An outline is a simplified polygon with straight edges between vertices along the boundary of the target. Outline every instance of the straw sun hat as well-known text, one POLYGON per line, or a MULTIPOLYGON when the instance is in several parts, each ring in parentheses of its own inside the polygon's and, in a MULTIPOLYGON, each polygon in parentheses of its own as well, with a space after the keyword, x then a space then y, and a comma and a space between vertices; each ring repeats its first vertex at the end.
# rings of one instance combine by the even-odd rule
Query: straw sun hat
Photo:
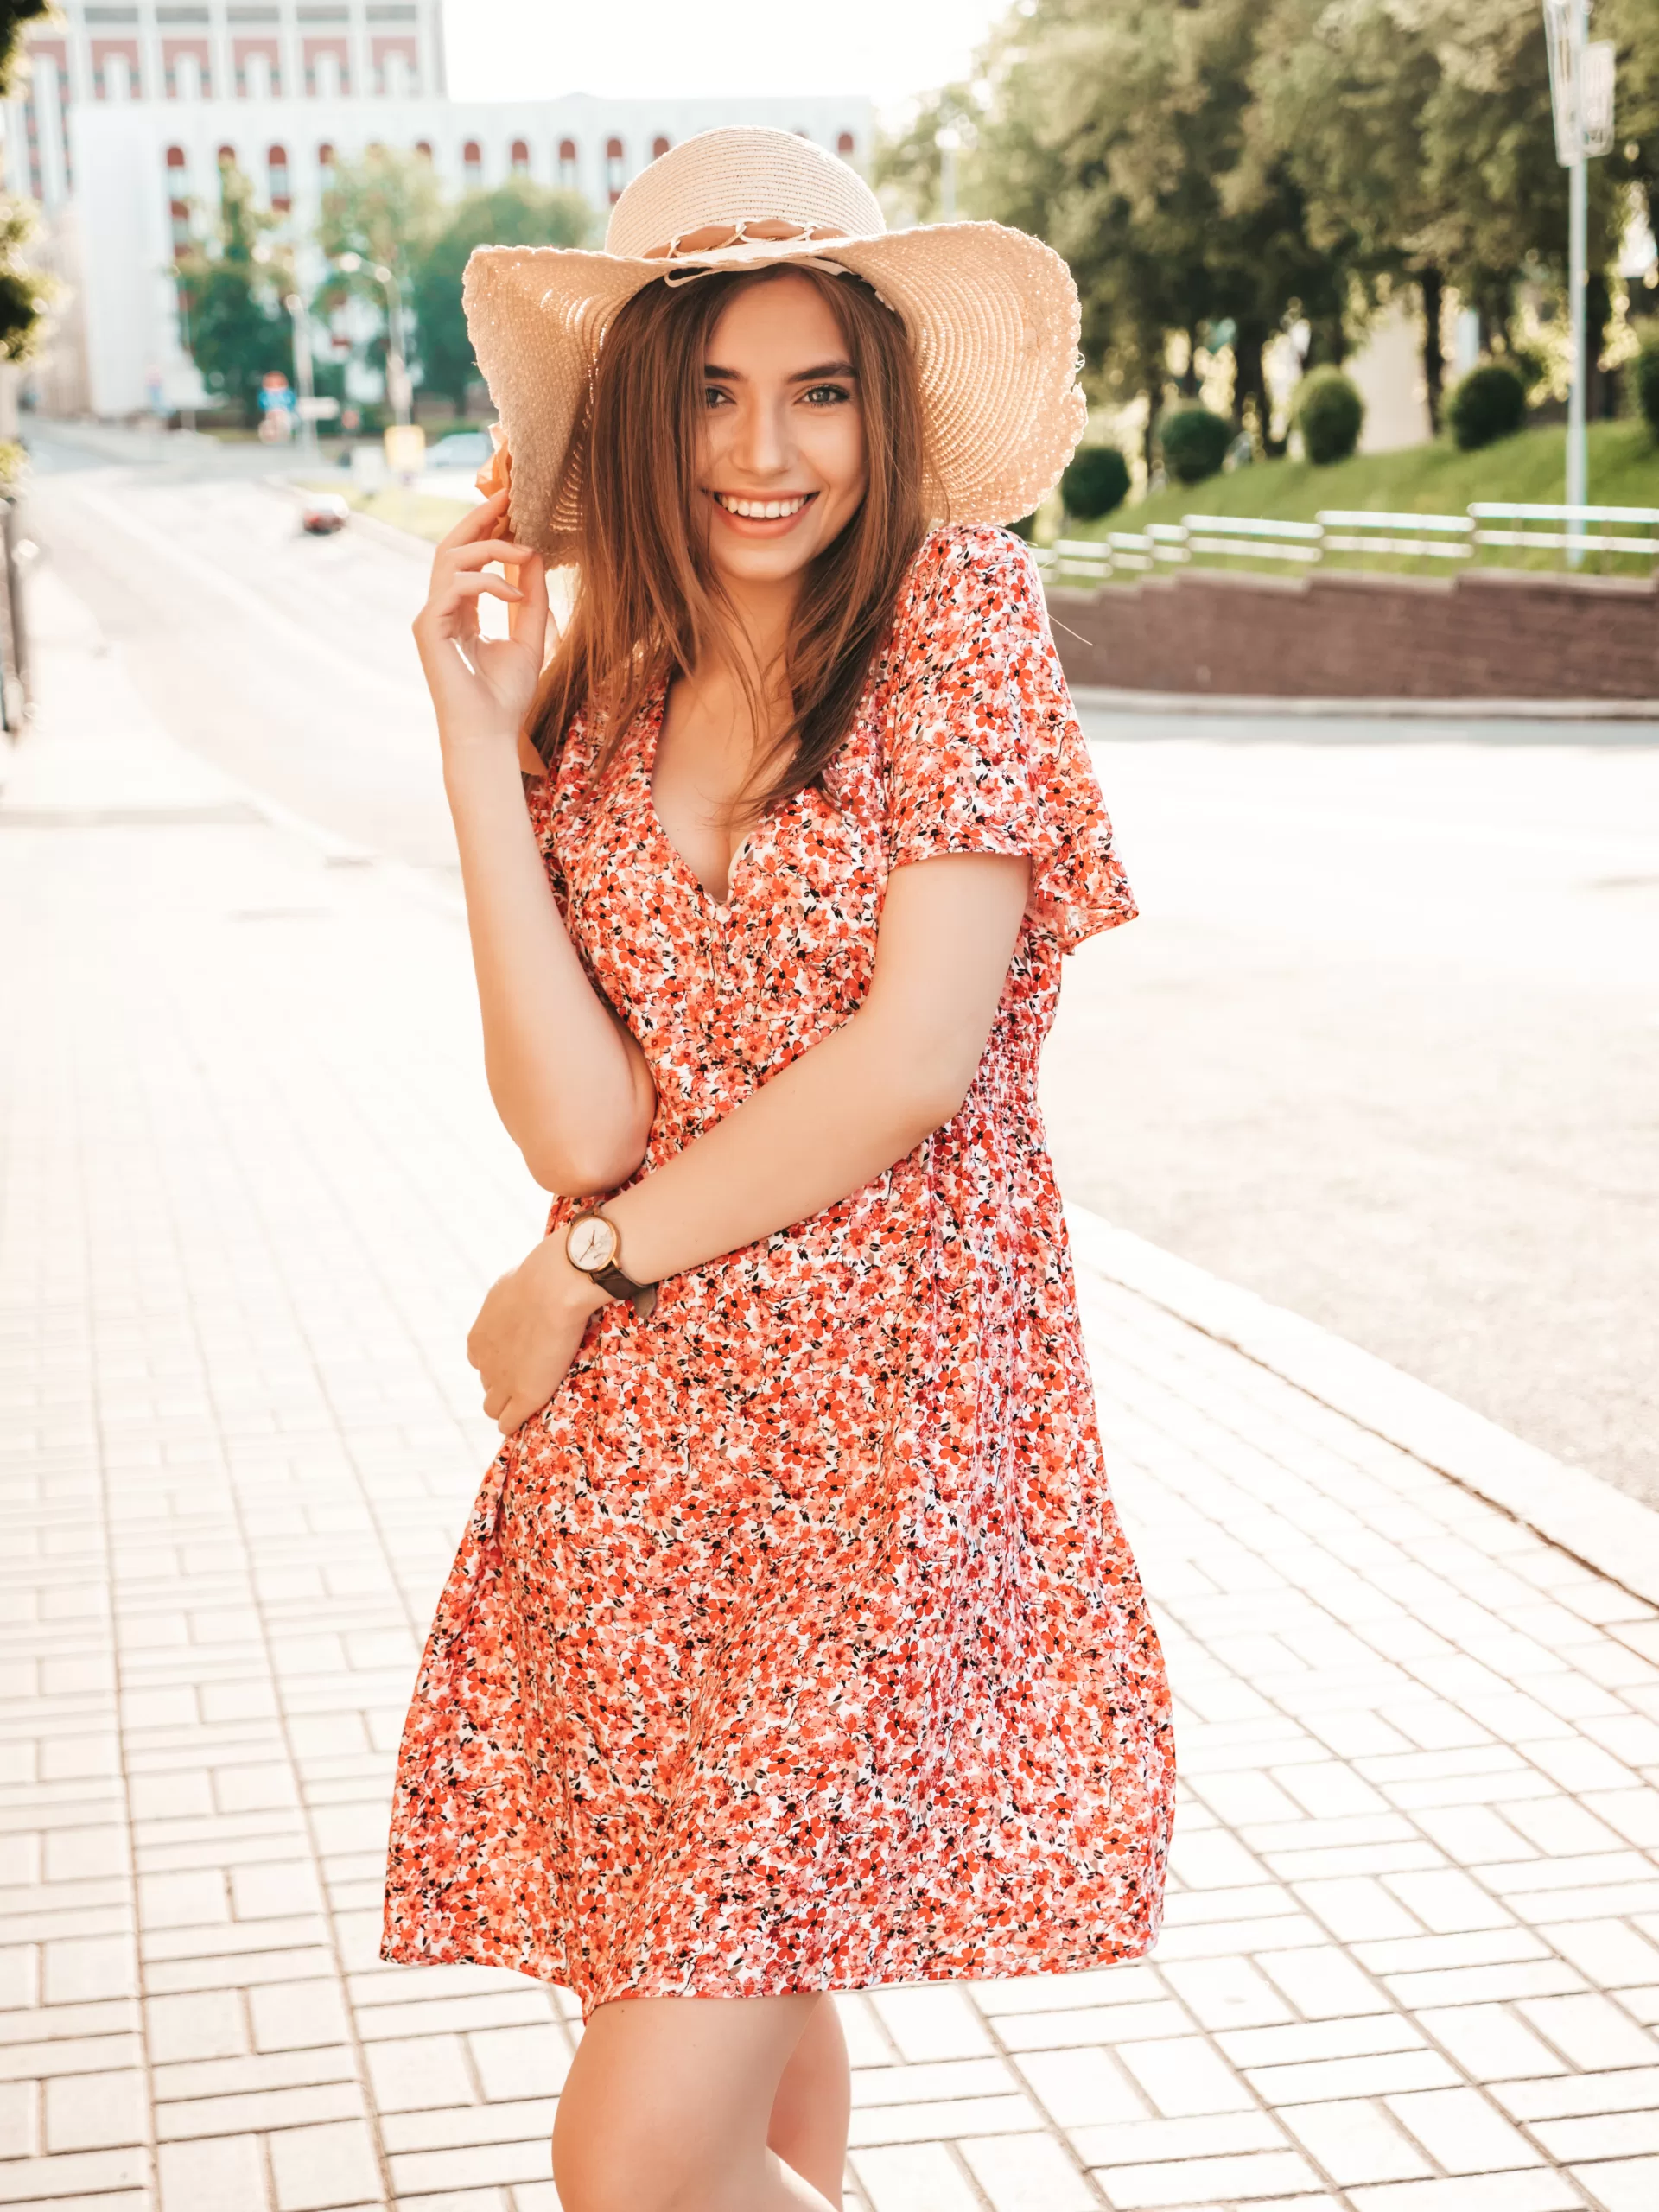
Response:
POLYGON ((925 503, 931 520, 1003 524, 1030 512, 1055 485, 1084 427, 1085 403, 1077 385, 1079 307, 1065 261, 1035 238, 989 222, 938 225, 887 232, 876 198, 849 164, 785 130, 745 126, 709 130, 683 142, 639 172, 614 204, 602 252, 556 247, 482 246, 469 258, 463 289, 469 334, 499 415, 512 467, 513 534, 556 563, 575 554, 581 489, 569 459, 607 328, 623 303, 651 281, 685 282, 708 271, 791 263, 862 276, 903 322, 918 360, 926 446, 925 503))

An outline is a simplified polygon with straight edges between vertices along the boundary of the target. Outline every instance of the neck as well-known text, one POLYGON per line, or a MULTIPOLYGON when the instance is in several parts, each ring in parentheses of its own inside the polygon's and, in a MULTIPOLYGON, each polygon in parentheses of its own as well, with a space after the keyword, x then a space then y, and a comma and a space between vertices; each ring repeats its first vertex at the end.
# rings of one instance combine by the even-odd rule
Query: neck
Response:
POLYGON ((799 577, 788 577, 772 583, 735 579, 727 583, 726 592, 734 616, 734 648, 743 654, 757 674, 763 676, 780 664, 799 592, 799 577))

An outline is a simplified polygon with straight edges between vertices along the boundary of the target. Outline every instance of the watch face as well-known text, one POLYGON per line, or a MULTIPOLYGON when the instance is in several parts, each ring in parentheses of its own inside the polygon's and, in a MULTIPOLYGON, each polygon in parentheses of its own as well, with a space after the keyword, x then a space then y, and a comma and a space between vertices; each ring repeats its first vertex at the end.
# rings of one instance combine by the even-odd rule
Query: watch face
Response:
POLYGON ((613 1225, 599 1217, 588 1217, 573 1223, 567 1237, 567 1253, 574 1265, 589 1274, 609 1265, 616 1253, 619 1239, 613 1225))

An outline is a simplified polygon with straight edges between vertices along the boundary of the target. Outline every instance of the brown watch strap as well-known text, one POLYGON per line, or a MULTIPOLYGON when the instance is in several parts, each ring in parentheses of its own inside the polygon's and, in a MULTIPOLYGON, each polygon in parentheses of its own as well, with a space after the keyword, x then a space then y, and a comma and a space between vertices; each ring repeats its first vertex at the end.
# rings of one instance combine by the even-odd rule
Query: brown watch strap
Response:
POLYGON ((632 1304, 639 1319, 642 1320, 648 1319, 654 1309, 658 1295, 658 1285, 639 1285, 618 1267, 613 1266, 595 1272, 591 1278, 614 1298, 626 1300, 632 1304))

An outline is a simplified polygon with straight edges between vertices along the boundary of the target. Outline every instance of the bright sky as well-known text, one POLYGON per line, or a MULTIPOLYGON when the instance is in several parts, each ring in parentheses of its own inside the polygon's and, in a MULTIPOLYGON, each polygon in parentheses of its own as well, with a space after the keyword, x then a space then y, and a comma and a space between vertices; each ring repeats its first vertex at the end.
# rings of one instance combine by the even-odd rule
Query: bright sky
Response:
POLYGON ((450 94, 457 99, 547 96, 574 91, 649 98, 865 92, 884 108, 967 73, 975 49, 1010 0, 588 0, 581 6, 554 6, 547 0, 444 0, 450 94))

